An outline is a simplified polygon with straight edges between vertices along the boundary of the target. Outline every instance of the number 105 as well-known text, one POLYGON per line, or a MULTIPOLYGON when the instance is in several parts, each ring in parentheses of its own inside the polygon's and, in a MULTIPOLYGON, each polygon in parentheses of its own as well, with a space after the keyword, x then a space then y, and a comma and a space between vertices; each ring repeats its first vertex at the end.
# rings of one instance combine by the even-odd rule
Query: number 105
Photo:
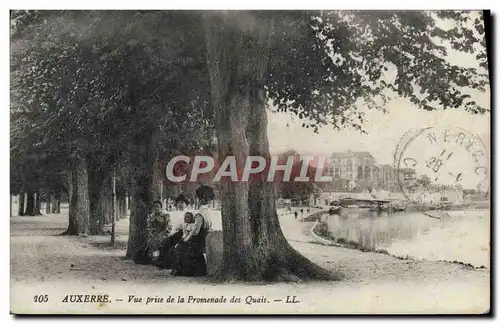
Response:
POLYGON ((33 299, 35 303, 43 303, 48 302, 48 295, 35 295, 33 299))

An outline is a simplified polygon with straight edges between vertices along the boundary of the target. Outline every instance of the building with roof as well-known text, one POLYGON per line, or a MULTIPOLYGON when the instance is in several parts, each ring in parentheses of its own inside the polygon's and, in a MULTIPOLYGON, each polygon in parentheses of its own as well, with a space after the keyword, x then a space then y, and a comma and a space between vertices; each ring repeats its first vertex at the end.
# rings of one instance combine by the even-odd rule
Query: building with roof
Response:
POLYGON ((379 165, 370 152, 364 151, 353 151, 349 150, 345 152, 335 152, 330 156, 328 168, 325 173, 333 178, 333 186, 334 190, 341 190, 356 191, 365 190, 371 188, 383 188, 391 190, 395 189, 397 183, 396 179, 397 177, 396 172, 392 166, 388 165, 379 165))

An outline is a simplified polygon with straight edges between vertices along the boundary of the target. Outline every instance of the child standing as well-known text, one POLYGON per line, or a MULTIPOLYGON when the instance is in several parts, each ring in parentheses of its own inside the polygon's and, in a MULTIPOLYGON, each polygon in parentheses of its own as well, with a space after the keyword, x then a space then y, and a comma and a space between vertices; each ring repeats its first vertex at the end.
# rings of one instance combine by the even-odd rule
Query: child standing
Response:
POLYGON ((186 212, 184 216, 183 233, 181 240, 185 242, 189 240, 192 234, 194 227, 195 223, 194 214, 190 212, 186 212))

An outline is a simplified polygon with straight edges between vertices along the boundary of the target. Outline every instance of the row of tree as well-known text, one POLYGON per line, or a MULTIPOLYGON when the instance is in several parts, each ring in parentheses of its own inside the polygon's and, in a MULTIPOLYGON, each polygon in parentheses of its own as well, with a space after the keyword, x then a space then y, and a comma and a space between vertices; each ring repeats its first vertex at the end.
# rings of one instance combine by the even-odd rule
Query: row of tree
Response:
MULTIPOLYGON (((33 216, 42 215, 41 211, 42 201, 43 198, 41 194, 27 193, 29 194, 21 193, 20 192, 18 200, 18 216, 33 216)), ((47 214, 52 213, 56 214, 60 213, 60 207, 61 203, 60 198, 56 198, 52 200, 50 196, 45 198, 45 213, 47 214)), ((12 218, 12 200, 11 201, 11 211, 10 215, 12 218)), ((11 200, 12 196, 11 194, 11 200)))
MULTIPOLYGON (((112 178, 116 180, 117 206, 122 206, 126 195, 131 195, 131 214, 127 256, 132 256, 144 240, 146 217, 153 199, 158 197, 159 160, 167 160, 176 155, 190 155, 216 152, 220 160, 236 155, 237 164, 242 165, 250 154, 270 158, 267 130, 268 110, 293 113, 304 121, 303 125, 317 132, 325 124, 339 129, 348 126, 362 130, 363 114, 356 108, 363 105, 381 109, 391 93, 406 97, 422 109, 462 108, 474 113, 486 112, 462 88, 485 89, 487 82, 485 41, 482 15, 476 12, 250 11, 203 12, 191 11, 11 11, 11 193, 43 192, 57 197, 63 193, 69 196, 69 227, 65 234, 99 234, 110 217, 112 178), (481 67, 471 69, 450 64, 446 58, 450 49, 473 53, 481 67), (452 22, 452 28, 446 28, 437 21, 452 22), (394 77, 387 76, 387 70, 395 71, 394 77)), ((224 280, 268 280, 331 279, 337 277, 311 262, 292 248, 281 232, 275 204, 275 183, 257 182, 222 182, 220 190, 224 252, 222 265, 216 276, 224 280)))

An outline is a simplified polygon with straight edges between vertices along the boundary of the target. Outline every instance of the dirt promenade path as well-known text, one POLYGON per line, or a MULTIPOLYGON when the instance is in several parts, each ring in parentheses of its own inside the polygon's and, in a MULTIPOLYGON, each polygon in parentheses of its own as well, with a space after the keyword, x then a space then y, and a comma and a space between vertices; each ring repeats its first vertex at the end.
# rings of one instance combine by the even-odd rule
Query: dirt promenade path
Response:
POLYGON ((96 246, 109 241, 109 236, 98 236, 85 238, 58 236, 67 226, 67 215, 45 215, 36 217, 11 217, 11 309, 16 312, 22 311, 39 312, 49 311, 62 312, 183 313, 187 312, 202 313, 211 312, 224 313, 238 312, 253 313, 260 312, 283 313, 395 313, 456 313, 485 312, 489 307, 489 270, 471 270, 459 265, 426 261, 399 260, 386 255, 307 243, 314 240, 308 235, 311 223, 296 222, 290 215, 281 216, 282 229, 292 246, 315 262, 328 269, 341 272, 346 277, 342 282, 257 285, 247 284, 235 284, 215 285, 204 279, 171 277, 166 271, 161 271, 152 266, 136 265, 130 260, 124 260, 129 220, 118 221, 117 250, 96 246), (244 302, 224 305, 212 304, 176 304, 167 309, 164 305, 153 304, 136 307, 124 302, 115 302, 100 308, 86 304, 60 304, 60 299, 66 294, 98 291, 110 294, 111 298, 124 298, 133 293, 144 296, 162 295, 239 296, 243 299, 252 296, 285 300, 287 296, 295 295, 302 301, 296 305, 277 302, 249 305, 244 302), (59 302, 53 306, 33 304, 33 296, 43 292, 49 294, 59 302))

